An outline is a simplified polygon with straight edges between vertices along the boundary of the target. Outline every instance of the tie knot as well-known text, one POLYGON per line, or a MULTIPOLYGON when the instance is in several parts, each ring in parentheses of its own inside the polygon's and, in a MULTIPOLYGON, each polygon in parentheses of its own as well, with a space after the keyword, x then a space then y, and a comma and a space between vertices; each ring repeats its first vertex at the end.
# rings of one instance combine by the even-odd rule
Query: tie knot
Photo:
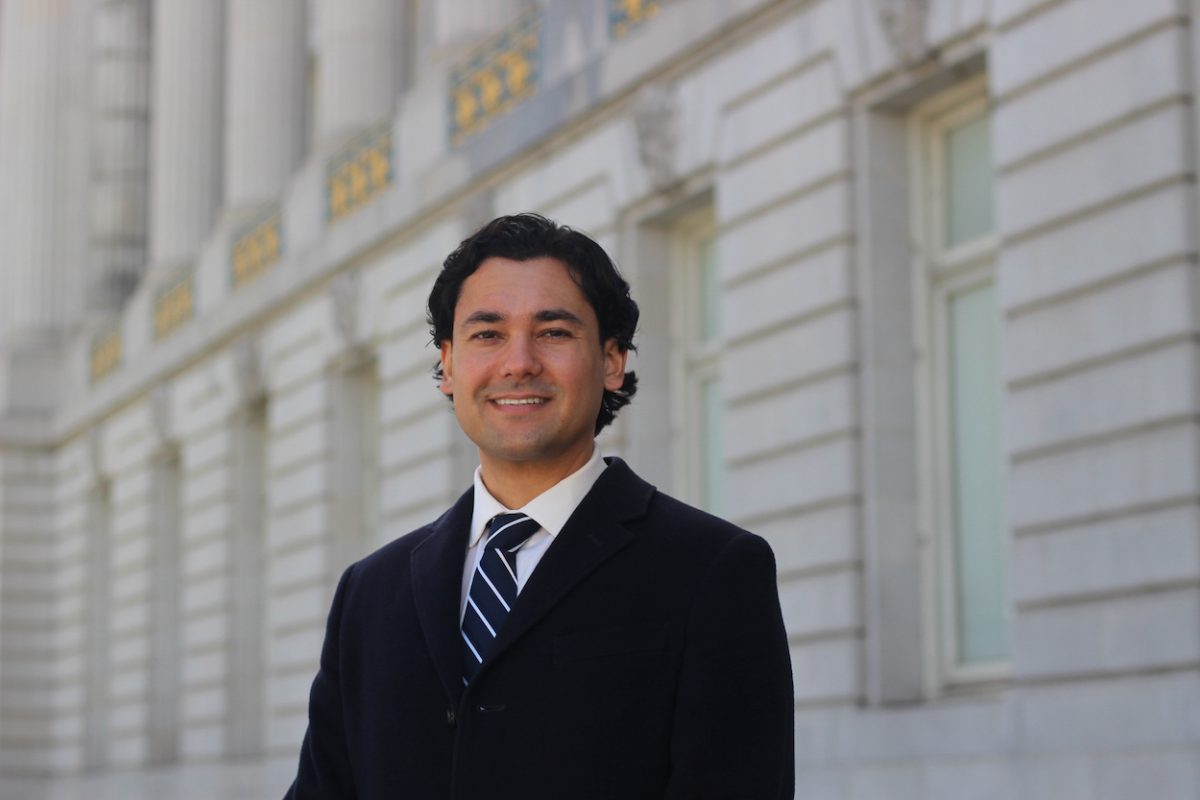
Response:
POLYGON ((529 516, 521 513, 498 514, 489 524, 489 534, 485 545, 485 549, 501 549, 507 552, 515 552, 542 526, 529 516))

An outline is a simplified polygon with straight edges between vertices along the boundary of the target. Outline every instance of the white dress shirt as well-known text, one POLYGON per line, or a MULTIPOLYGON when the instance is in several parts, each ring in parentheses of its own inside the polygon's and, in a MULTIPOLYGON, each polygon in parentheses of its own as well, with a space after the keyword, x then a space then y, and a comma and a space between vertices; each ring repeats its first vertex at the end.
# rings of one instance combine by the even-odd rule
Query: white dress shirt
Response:
POLYGON ((481 468, 475 469, 473 513, 463 575, 460 610, 460 621, 465 611, 470 584, 478 562, 484 551, 484 534, 490 520, 498 514, 520 512, 537 521, 541 526, 517 552, 516 559, 517 592, 520 592, 547 549, 606 468, 598 447, 594 446, 590 459, 580 468, 518 509, 508 509, 491 495, 481 478, 481 468))

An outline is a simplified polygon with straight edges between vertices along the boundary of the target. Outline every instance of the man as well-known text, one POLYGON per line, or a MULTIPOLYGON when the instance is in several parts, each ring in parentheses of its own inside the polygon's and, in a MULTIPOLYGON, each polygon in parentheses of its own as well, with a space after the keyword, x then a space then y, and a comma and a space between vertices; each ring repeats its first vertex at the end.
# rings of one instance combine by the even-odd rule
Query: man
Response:
POLYGON ((441 357, 436 374, 462 428, 480 452, 473 486, 438 520, 400 538, 347 569, 337 589, 310 703, 310 720, 290 798, 530 799, 789 798, 793 796, 791 664, 777 596, 774 558, 764 540, 661 494, 618 459, 601 459, 593 438, 634 395, 637 379, 625 368, 639 314, 627 286, 599 244, 535 214, 496 218, 465 241, 446 260, 428 301, 429 320, 441 357))

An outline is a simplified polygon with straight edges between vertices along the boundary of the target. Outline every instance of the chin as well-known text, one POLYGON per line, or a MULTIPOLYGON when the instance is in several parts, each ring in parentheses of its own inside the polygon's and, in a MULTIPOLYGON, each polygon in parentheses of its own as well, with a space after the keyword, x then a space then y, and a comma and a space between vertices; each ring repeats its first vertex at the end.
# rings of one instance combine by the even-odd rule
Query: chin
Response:
POLYGON ((479 449, 494 459, 510 463, 535 464, 540 462, 549 463, 555 462, 569 452, 573 448, 556 443, 540 440, 492 442, 490 447, 483 447, 479 449))

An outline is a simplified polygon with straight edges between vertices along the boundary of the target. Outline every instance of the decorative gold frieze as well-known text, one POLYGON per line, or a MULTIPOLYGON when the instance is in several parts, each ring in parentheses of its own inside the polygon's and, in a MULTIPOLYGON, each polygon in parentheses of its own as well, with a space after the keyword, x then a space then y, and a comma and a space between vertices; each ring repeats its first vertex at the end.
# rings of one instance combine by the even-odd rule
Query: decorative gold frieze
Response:
POLYGON ((477 49, 470 57, 451 71, 449 94, 449 133, 452 146, 458 146, 468 137, 484 129, 496 119, 536 92, 540 81, 541 39, 541 21, 537 13, 531 12, 521 16, 508 28, 477 49))
POLYGON ((366 204, 391 185, 393 178, 393 155, 391 125, 384 125, 366 132, 353 140, 341 151, 330 158, 326 170, 326 217, 328 222, 334 222, 366 204))
POLYGON ((160 293, 154 305, 153 313, 154 331, 157 339, 163 339, 193 317, 194 305, 192 279, 190 274, 160 293))
POLYGON ((280 210, 276 207, 247 226, 234 240, 231 250, 232 276, 234 287, 240 287, 250 282, 265 272, 281 258, 283 247, 282 224, 280 210))
POLYGON ((123 352, 122 341, 119 329, 114 327, 97 335, 92 341, 89 360, 89 369, 91 382, 96 383, 109 375, 120 365, 123 352))
POLYGON ((609 33, 612 38, 617 39, 623 38, 631 31, 656 15, 661 10, 662 0, 608 0, 609 33))

